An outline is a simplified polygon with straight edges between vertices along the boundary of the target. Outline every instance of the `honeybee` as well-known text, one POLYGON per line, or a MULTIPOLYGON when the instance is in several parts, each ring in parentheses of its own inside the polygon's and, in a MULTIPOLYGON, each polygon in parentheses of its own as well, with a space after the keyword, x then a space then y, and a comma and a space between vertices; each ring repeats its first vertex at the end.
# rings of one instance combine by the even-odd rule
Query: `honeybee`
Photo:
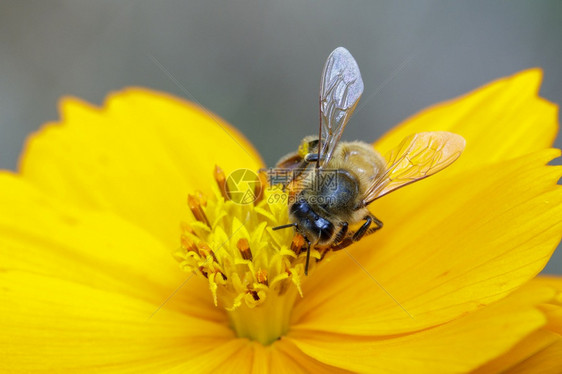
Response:
POLYGON ((461 154, 465 146, 464 137, 448 132, 425 132, 414 134, 406 138, 384 158, 371 145, 360 141, 349 142, 339 141, 346 125, 360 98, 364 88, 357 62, 345 48, 339 47, 332 52, 326 62, 322 73, 319 99, 320 107, 320 126, 318 136, 308 136, 303 139, 297 152, 286 155, 277 164, 274 170, 291 170, 291 176, 284 186, 289 192, 289 219, 291 223, 273 228, 275 230, 292 227, 303 237, 307 245, 305 274, 308 273, 311 247, 326 248, 336 251, 344 248, 383 227, 383 223, 369 211, 367 205, 391 192, 437 173, 453 163, 461 154), (352 226, 359 224, 364 221, 358 229, 352 231, 352 226))

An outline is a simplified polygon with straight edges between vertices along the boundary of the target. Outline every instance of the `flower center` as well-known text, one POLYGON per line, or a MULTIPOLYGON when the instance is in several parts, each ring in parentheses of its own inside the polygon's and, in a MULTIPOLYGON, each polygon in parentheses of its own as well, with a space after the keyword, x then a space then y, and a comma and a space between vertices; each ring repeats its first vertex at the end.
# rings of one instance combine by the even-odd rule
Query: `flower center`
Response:
MULTIPOLYGON (((206 278, 216 306, 226 309, 233 328, 238 336, 258 341, 265 345, 270 344, 288 331, 291 311, 298 294, 302 296, 301 283, 303 279, 306 250, 304 238, 290 229, 273 231, 272 228, 288 222, 287 195, 279 186, 266 188, 265 177, 246 170, 254 176, 254 181, 245 174, 240 174, 236 183, 226 179, 223 171, 217 167, 214 174, 217 184, 210 198, 199 192, 188 197, 188 204, 194 219, 182 224, 181 246, 174 254, 182 269, 206 278)), ((310 257, 319 258, 320 252, 313 250, 310 257)))

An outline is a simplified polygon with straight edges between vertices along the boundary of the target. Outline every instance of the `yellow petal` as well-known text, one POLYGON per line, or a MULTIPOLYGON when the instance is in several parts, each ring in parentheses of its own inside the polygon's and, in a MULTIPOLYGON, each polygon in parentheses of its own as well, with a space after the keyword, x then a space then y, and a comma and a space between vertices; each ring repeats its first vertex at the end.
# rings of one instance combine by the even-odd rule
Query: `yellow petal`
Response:
POLYGON ((263 373, 280 374, 313 373, 348 373, 346 371, 324 364, 305 354, 289 342, 280 340, 269 346, 263 346, 262 344, 244 339, 233 339, 227 344, 219 345, 217 349, 205 352, 199 355, 197 360, 193 360, 164 371, 168 373, 204 373, 215 372, 236 374, 241 373, 248 373, 259 374, 263 373))
POLYGON ((450 172, 458 172, 477 165, 515 158, 532 152, 551 147, 558 131, 557 106, 539 97, 538 92, 542 78, 542 72, 538 69, 531 69, 491 83, 459 98, 433 106, 407 119, 376 142, 375 148, 383 154, 395 147, 406 137, 414 133, 428 131, 449 131, 463 136, 467 144, 465 152, 450 172))
POLYGON ((540 276, 532 280, 522 288, 521 292, 533 292, 539 287, 552 289, 555 293, 553 298, 539 305, 538 309, 547 317, 547 323, 541 329, 528 336, 503 355, 487 363, 474 372, 475 374, 490 373, 548 373, 557 374, 562 373, 562 278, 554 276, 540 276))
MULTIPOLYGON (((561 342, 560 336, 542 329, 527 336, 507 352, 482 366, 474 371, 473 374, 498 373, 504 373, 509 369, 513 370, 528 360, 535 356, 539 356, 543 355, 544 350, 550 349, 554 346, 561 342)), ((534 372, 539 372, 540 365, 534 367, 534 372)), ((560 374, 560 371, 555 372, 560 374)))
POLYGON ((259 157, 243 136, 219 118, 190 103, 161 93, 140 89, 129 89, 110 95, 101 110, 75 99, 65 99, 61 104, 62 122, 48 125, 29 139, 21 161, 21 170, 24 177, 49 194, 83 207, 112 211, 152 233, 169 245, 178 246, 179 224, 185 211, 187 193, 196 189, 208 191, 213 179, 213 171, 216 163, 228 173, 239 168, 258 169, 262 165, 259 157))
POLYGON ((229 346, 234 339, 228 326, 163 308, 159 313, 149 318, 154 309, 154 304, 119 293, 97 289, 90 286, 36 274, 32 271, 4 270, 0 274, 0 316, 0 330, 0 372, 63 372, 68 373, 83 372, 160 372, 168 368, 187 363, 196 368, 207 364, 203 362, 206 352, 214 350, 212 363, 216 364, 229 357, 229 346))
POLYGON ((219 344, 213 349, 200 354, 195 355, 192 359, 179 364, 170 369, 162 371, 164 373, 176 373, 180 374, 187 373, 210 373, 214 372, 221 373, 250 373, 253 357, 253 348, 250 342, 245 339, 231 339, 223 344, 219 344))
POLYGON ((266 347, 259 343, 255 342, 251 342, 251 347, 253 351, 253 359, 251 367, 251 370, 247 370, 245 371, 257 374, 269 372, 272 372, 271 363, 271 358, 272 350, 270 346, 266 347))
POLYGON ((541 305, 541 309, 547 317, 548 321, 547 325, 545 328, 562 336, 562 277, 558 276, 541 276, 532 280, 532 283, 550 287, 557 291, 557 296, 549 303, 541 305))
POLYGON ((553 290, 547 287, 534 287, 530 291, 518 292, 498 302, 443 325, 411 334, 376 338, 345 335, 307 330, 303 328, 294 328, 287 338, 305 353, 322 362, 355 372, 376 373, 461 373, 474 369, 509 350, 519 341, 545 324, 545 316, 533 306, 551 299, 554 295, 553 290))
POLYGON ((365 335, 384 335, 418 330, 440 324, 501 298, 530 279, 542 269, 559 242, 562 231, 562 189, 555 185, 561 174, 560 167, 543 166, 560 152, 547 150, 510 161, 496 164, 449 178, 436 179, 421 197, 417 190, 403 190, 390 195, 376 204, 373 210, 385 224, 382 230, 324 262, 306 282, 304 292, 305 298, 299 301, 293 315, 293 322, 300 328, 365 335))
POLYGON ((271 360, 270 367, 271 373, 289 374, 294 373, 347 373, 348 371, 340 369, 317 360, 304 353, 290 342, 286 339, 282 338, 282 339, 274 343, 271 350, 271 360))
POLYGON ((212 301, 204 282, 194 277, 184 284, 189 275, 181 271, 172 257, 169 248, 155 237, 119 217, 108 212, 87 211, 61 202, 48 196, 27 182, 3 172, 0 176, 0 207, 0 265, 3 270, 29 272, 85 285, 96 289, 116 293, 153 304, 153 311, 181 286, 181 291, 166 304, 165 308, 178 310, 190 314, 224 322, 225 315, 212 306, 212 301))
POLYGON ((558 374, 562 373, 562 339, 558 339, 557 341, 525 360, 505 371, 506 374, 533 374, 537 373, 546 374, 558 374))

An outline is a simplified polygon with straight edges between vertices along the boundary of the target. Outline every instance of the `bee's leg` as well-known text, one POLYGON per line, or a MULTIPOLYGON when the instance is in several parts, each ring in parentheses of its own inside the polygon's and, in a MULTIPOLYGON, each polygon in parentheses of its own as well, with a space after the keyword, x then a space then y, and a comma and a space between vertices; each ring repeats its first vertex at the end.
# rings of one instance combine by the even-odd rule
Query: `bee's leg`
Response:
POLYGON ((340 231, 337 234, 334 240, 334 243, 337 244, 341 243, 345 238, 347 234, 348 230, 348 226, 349 226, 347 222, 343 222, 341 225, 340 231))
POLYGON ((343 240, 336 244, 332 245, 331 249, 334 251, 337 251, 345 248, 353 243, 354 241, 352 236, 346 236, 343 240))
POLYGON ((364 218, 365 222, 357 231, 348 235, 342 240, 331 247, 332 250, 335 251, 343 249, 350 245, 354 242, 358 241, 365 236, 373 233, 383 227, 383 223, 381 221, 371 214, 364 218), (376 226, 371 227, 372 223, 376 226))
POLYGON ((373 215, 369 213, 369 215, 365 217, 365 223, 354 233, 353 237, 353 241, 358 241, 366 235, 369 235, 382 228, 384 224, 373 215), (374 222, 375 227, 370 227, 374 222))

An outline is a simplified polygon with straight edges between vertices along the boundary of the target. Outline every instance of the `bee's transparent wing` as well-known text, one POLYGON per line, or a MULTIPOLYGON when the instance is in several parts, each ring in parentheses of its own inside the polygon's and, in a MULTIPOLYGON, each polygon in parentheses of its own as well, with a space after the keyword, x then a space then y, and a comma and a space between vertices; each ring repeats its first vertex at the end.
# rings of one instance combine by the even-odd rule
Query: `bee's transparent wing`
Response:
POLYGON ((331 53, 326 62, 322 73, 319 99, 320 111, 319 152, 318 156, 317 167, 321 167, 329 161, 346 125, 354 110, 360 98, 363 91, 363 83, 358 66, 355 60, 348 50, 342 47, 338 47, 331 53))
POLYGON ((425 132, 412 135, 404 139, 401 144, 386 156, 387 165, 384 173, 374 181, 367 190, 363 199, 364 204, 367 205, 379 198, 397 189, 437 173, 453 163, 461 154, 465 147, 465 141, 462 136, 447 132, 425 132))

